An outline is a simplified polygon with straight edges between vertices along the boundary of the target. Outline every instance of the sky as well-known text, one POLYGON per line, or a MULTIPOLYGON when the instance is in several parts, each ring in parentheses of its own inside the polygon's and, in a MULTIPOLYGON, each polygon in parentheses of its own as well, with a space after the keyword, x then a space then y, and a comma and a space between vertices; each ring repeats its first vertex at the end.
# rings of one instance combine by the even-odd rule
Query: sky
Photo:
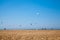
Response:
POLYGON ((46 28, 60 28, 60 0, 0 0, 0 29, 6 28, 9 29, 30 29, 35 28, 33 29, 46 28))

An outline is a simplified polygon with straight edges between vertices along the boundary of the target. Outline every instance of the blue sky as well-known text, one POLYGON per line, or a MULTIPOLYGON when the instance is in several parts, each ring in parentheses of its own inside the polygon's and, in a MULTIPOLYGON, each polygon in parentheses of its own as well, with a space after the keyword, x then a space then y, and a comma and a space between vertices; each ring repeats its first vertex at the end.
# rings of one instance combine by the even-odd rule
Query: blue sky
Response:
POLYGON ((22 29, 36 28, 43 28, 41 27, 52 28, 50 27, 55 28, 60 28, 60 0, 0 0, 0 29, 6 28, 9 29, 19 29, 17 28, 22 29), (32 22, 32 26, 30 25, 32 22), (1 22, 2 22, 2 23, 1 24, 1 22))

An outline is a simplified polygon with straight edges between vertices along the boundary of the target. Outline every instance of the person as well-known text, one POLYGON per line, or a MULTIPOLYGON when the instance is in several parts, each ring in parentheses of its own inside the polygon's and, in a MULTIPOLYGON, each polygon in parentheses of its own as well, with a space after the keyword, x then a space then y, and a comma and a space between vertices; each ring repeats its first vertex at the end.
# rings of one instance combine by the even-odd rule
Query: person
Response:
POLYGON ((6 28, 3 29, 6 30, 6 28))

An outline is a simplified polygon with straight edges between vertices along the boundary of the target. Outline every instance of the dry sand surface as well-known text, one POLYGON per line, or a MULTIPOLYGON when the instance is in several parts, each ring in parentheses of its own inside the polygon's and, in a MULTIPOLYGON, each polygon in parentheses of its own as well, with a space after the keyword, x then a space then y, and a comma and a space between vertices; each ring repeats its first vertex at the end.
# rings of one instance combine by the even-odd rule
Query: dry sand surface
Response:
POLYGON ((60 30, 0 30, 0 40, 60 40, 60 30))

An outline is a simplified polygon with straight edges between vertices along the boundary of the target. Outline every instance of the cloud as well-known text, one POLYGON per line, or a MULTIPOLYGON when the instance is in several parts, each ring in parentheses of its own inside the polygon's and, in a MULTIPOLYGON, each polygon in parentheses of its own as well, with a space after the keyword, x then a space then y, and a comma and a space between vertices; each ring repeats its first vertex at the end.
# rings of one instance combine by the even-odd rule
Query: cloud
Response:
POLYGON ((38 13, 37 11, 36 15, 40 15, 39 11, 38 13))

